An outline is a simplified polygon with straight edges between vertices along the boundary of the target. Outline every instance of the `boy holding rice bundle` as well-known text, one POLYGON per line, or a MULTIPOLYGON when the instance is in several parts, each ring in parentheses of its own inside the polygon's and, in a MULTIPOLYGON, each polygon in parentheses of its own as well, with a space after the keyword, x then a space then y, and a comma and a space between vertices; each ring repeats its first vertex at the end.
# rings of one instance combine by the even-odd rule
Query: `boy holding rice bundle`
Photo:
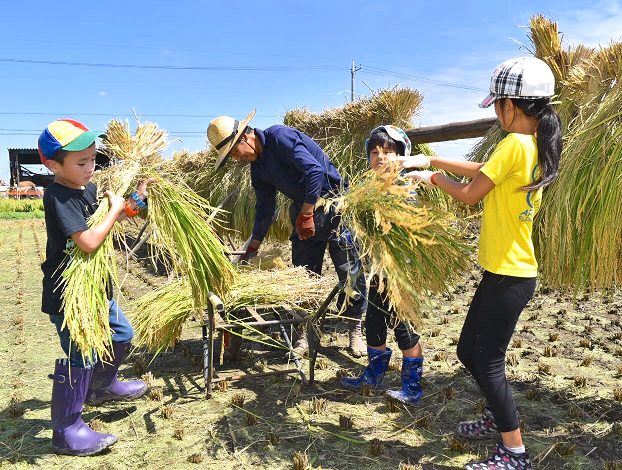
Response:
POLYGON ((42 265, 43 279, 42 311, 50 315, 50 320, 56 326, 62 348, 68 357, 56 361, 52 394, 51 409, 53 433, 52 446, 56 453, 82 456, 98 453, 115 443, 117 439, 114 435, 94 432, 82 420, 83 403, 93 406, 109 401, 134 399, 143 395, 148 387, 142 380, 120 382, 117 377, 118 369, 130 347, 133 329, 109 291, 109 321, 112 332, 112 362, 104 364, 93 357, 91 363, 85 364, 81 354, 72 342, 62 309, 62 274, 68 262, 66 249, 74 245, 87 253, 93 253, 106 238, 116 222, 135 215, 146 206, 147 186, 150 180, 143 181, 128 200, 109 191, 104 194, 109 198, 110 210, 101 222, 89 227, 86 221, 97 209, 97 188, 91 181, 95 167, 96 151, 95 140, 106 135, 88 129, 78 122, 71 120, 57 120, 46 127, 39 137, 38 148, 42 163, 55 175, 55 182, 45 190, 44 205, 47 235, 46 260, 42 265))
MULTIPOLYGON (((341 386, 358 392, 363 386, 380 389, 393 351, 385 345, 389 326, 393 327, 398 345, 403 355, 401 375, 402 390, 388 390, 385 396, 408 405, 417 405, 422 395, 421 386, 423 359, 420 337, 412 328, 408 322, 398 320, 385 292, 379 292, 381 280, 377 274, 370 281, 365 327, 368 357, 368 364, 359 378, 341 378, 341 386)), ((381 171, 390 161, 398 156, 410 156, 411 144, 405 132, 398 127, 386 125, 374 129, 366 143, 367 159, 372 170, 381 171)), ((414 160, 421 156, 413 156, 414 160)))

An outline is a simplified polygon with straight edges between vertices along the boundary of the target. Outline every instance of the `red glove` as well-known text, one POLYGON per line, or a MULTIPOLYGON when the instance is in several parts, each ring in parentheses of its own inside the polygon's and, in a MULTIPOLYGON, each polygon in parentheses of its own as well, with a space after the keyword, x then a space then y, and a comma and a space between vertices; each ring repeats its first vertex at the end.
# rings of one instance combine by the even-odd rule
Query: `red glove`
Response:
POLYGON ((258 248, 256 247, 248 246, 246 249, 245 253, 241 256, 240 261, 241 262, 247 262, 249 261, 256 256, 257 256, 258 248))
POLYGON ((313 213, 307 214, 300 213, 296 220, 296 228, 300 240, 305 240, 314 236, 315 232, 314 218, 313 213))

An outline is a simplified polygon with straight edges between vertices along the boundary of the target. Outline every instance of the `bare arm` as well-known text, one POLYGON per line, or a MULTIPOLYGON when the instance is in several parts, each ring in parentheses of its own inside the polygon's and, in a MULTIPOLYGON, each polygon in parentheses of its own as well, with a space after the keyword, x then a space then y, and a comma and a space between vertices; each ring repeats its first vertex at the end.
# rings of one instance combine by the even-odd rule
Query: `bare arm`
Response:
POLYGON ((110 205, 110 209, 102 221, 86 230, 71 234, 71 238, 80 249, 87 253, 91 253, 97 249, 108 235, 117 220, 124 211, 124 198, 120 196, 115 195, 109 191, 106 191, 106 196, 109 197, 110 205))
POLYGON ((484 163, 480 163, 463 160, 458 160, 448 159, 432 156, 429 158, 431 166, 462 176, 468 177, 473 179, 477 177, 480 169, 484 166, 484 163))
POLYGON ((471 182, 467 183, 461 183, 456 181, 441 174, 434 175, 434 183, 455 199, 469 205, 474 205, 485 197, 495 186, 492 180, 483 173, 478 170, 477 174, 471 182))

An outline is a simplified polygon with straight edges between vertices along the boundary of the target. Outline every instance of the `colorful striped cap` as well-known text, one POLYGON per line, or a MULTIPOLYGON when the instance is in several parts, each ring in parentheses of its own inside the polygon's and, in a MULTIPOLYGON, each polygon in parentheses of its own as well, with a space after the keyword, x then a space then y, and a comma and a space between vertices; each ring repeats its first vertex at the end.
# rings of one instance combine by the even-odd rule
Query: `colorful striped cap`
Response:
POLYGON ((58 150, 63 149, 69 151, 81 151, 91 146, 98 137, 103 138, 106 134, 94 131, 91 131, 82 124, 76 121, 63 119, 55 121, 47 126, 38 138, 38 148, 42 163, 44 163, 54 155, 58 150))

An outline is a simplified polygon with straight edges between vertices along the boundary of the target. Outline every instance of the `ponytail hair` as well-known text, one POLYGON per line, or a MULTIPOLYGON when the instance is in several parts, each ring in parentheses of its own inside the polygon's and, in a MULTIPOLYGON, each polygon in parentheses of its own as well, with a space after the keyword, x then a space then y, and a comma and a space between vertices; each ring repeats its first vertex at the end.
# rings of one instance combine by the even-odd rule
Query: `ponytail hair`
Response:
POLYGON ((524 112, 526 116, 536 119, 538 121, 536 134, 537 140, 538 157, 541 175, 537 180, 532 183, 521 188, 522 190, 530 191, 545 187, 551 184, 557 177, 559 170, 559 166, 562 150, 562 129, 561 120, 558 114, 551 105, 549 98, 529 99, 510 98, 515 105, 524 112))

